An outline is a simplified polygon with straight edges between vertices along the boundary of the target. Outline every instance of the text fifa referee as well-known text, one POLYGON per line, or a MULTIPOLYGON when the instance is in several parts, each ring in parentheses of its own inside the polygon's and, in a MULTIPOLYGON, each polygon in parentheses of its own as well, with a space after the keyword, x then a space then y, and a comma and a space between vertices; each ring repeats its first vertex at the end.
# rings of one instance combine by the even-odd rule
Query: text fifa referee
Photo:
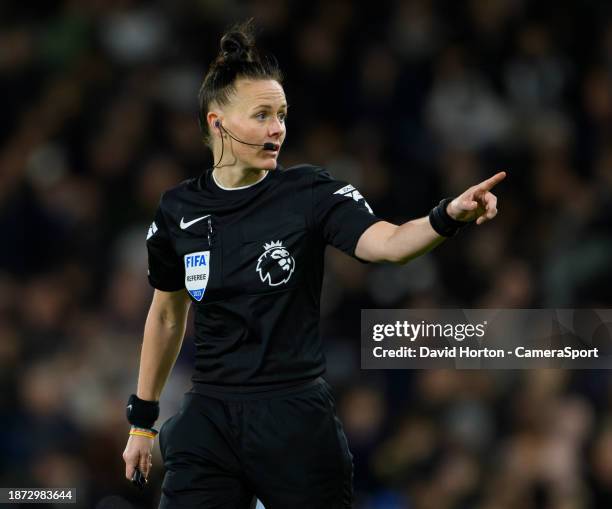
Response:
POLYGON ((137 468, 146 477, 149 472, 159 410, 158 400, 181 347, 189 305, 195 305, 195 369, 192 389, 184 395, 180 411, 163 424, 158 436, 165 469, 160 509, 249 508, 258 497, 268 509, 328 509, 352 507, 352 458, 329 384, 324 380, 325 362, 319 336, 319 307, 326 245, 331 245, 364 262, 404 263, 432 249, 469 222, 480 224, 495 217, 497 199, 489 190, 506 176, 504 171, 433 208, 429 215, 398 226, 378 218, 352 184, 334 179, 324 168, 304 164, 285 169, 276 161, 286 136, 287 104, 276 60, 257 56, 250 23, 231 28, 221 39, 221 51, 209 69, 200 91, 200 120, 215 161, 213 167, 165 192, 147 236, 149 280, 155 290, 144 332, 137 390, 129 399, 127 409, 131 430, 125 451, 126 477, 131 480, 137 468))

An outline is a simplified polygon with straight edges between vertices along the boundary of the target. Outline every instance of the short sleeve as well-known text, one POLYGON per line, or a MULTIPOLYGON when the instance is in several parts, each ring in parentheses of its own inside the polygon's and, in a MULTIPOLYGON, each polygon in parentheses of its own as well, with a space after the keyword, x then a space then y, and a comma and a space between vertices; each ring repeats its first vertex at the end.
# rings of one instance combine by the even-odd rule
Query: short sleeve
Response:
POLYGON ((164 291, 177 291, 184 287, 184 270, 180 260, 175 251, 168 231, 160 204, 155 215, 155 218, 149 228, 146 241, 148 256, 148 278, 151 285, 155 288, 164 291))
POLYGON ((313 214, 315 226, 319 229, 326 243, 334 246, 349 255, 355 257, 355 249, 359 239, 365 230, 381 219, 376 216, 367 202, 357 189, 350 184, 335 179, 325 170, 321 169, 315 172, 313 184, 313 214))

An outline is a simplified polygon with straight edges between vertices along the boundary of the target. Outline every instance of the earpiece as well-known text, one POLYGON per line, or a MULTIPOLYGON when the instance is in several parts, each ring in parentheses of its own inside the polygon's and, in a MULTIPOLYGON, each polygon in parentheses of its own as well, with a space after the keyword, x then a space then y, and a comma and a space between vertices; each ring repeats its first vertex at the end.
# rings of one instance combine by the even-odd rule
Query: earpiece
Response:
POLYGON ((219 120, 215 120, 214 125, 215 128, 219 128, 221 125, 221 124, 219 120))

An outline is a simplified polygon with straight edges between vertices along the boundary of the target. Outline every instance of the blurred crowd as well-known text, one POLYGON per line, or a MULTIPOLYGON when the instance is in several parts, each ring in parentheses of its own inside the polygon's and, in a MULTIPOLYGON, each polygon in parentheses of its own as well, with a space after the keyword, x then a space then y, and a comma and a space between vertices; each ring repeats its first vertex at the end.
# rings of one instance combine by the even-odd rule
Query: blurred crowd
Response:
MULTIPOLYGON (((470 227, 429 254, 405 266, 365 265, 329 249, 322 307, 322 333, 328 359, 328 371, 355 460, 356 509, 576 509, 612 507, 612 384, 607 371, 361 371, 359 329, 361 308, 603 308, 612 306, 612 7, 610 1, 446 0, 313 1, 281 0, 66 0, 35 3, 9 1, 0 3, 0 239, 0 487, 77 487, 78 508, 121 509, 156 507, 163 471, 158 451, 148 489, 139 493, 125 480, 122 453, 127 437, 124 403, 135 387, 143 325, 153 290, 147 284, 145 237, 161 193, 185 178, 194 177, 212 164, 197 127, 197 91, 225 27, 253 15, 261 30, 260 47, 276 55, 283 69, 289 105, 288 137, 279 161, 286 167, 299 163, 319 164, 358 188, 379 216, 397 223, 425 215, 442 197, 453 196, 501 169, 509 175, 496 189, 500 213, 493 223, 470 227)), ((180 358, 163 393, 161 423, 177 410, 182 395, 189 387, 193 349, 188 330, 180 358)))

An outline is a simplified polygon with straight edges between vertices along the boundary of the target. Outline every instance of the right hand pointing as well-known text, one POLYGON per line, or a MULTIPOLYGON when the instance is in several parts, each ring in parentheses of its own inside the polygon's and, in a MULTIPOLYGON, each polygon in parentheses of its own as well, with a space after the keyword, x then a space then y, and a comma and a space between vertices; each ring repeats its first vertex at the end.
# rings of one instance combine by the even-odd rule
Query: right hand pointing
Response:
POLYGON ((154 444, 154 439, 140 436, 130 435, 125 449, 123 453, 123 458, 126 465, 126 470, 125 475, 127 479, 131 481, 136 465, 147 479, 152 465, 152 452, 154 444))

